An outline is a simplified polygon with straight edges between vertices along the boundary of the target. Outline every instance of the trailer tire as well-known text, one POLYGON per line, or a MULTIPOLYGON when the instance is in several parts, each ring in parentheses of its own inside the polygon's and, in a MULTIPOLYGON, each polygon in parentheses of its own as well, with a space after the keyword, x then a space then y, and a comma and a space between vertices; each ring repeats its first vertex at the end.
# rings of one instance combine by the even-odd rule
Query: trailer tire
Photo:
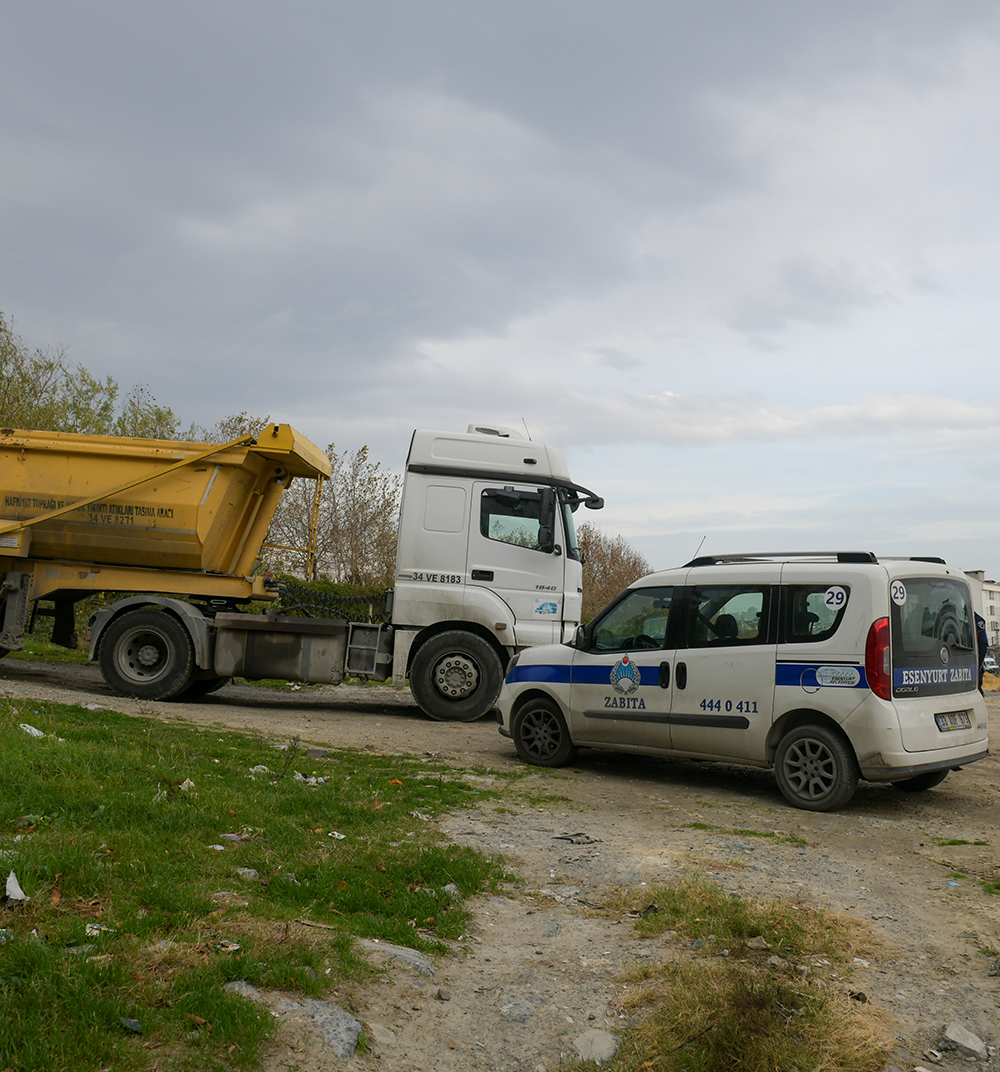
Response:
POLYGON ((194 655, 192 641, 185 626, 169 612, 143 608, 126 612, 110 624, 101 639, 98 661, 104 680, 117 694, 152 700, 166 700, 176 698, 189 687, 194 669, 194 655))
POLYGON ((432 637, 423 644, 414 655, 410 672, 410 690, 421 709, 432 718, 441 721, 473 721, 487 714, 495 705, 500 689, 503 671, 499 656, 487 641, 473 633, 462 630, 450 630, 432 637))

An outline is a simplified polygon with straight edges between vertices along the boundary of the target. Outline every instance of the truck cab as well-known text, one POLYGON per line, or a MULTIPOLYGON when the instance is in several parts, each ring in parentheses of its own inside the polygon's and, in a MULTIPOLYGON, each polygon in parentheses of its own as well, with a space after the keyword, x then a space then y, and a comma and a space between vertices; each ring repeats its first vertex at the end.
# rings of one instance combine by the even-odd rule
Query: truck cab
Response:
POLYGON ((400 685, 408 675, 416 701, 433 717, 451 719, 477 718, 495 703, 508 657, 527 646, 570 641, 580 620, 582 605, 582 563, 575 535, 574 515, 581 505, 598 510, 604 501, 572 481, 562 456, 552 448, 529 440, 512 428, 471 424, 465 434, 416 430, 409 449, 402 493, 393 607, 393 680, 400 685))

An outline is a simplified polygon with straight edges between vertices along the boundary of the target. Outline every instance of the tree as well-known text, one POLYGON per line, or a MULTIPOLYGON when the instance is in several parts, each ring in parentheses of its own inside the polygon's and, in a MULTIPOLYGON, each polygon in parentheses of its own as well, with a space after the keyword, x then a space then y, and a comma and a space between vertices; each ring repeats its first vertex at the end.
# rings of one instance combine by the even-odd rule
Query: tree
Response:
POLYGON ((585 622, 591 619, 629 584, 652 571, 646 559, 621 536, 611 537, 605 534, 592 522, 584 522, 577 531, 578 545, 584 561, 583 570, 583 606, 582 617, 585 622))
POLYGON ((14 331, 12 326, 0 312, 0 426, 17 428, 93 434, 134 436, 144 438, 171 438, 177 435, 178 420, 170 408, 158 406, 146 387, 135 386, 125 398, 120 412, 115 412, 120 387, 111 376, 101 380, 79 364, 73 369, 66 364, 65 350, 31 350, 14 331))
POLYGON ((262 417, 243 411, 231 413, 224 417, 209 429, 193 426, 190 431, 190 438, 209 443, 226 443, 246 435, 251 435, 256 438, 271 422, 270 415, 262 417))
MULTIPOLYGON (((369 459, 367 446, 340 454, 332 443, 326 448, 332 471, 332 479, 323 482, 320 494, 316 552, 317 569, 335 581, 359 586, 390 585, 394 574, 401 477, 388 471, 369 459)), ((296 481, 280 500, 268 537, 268 543, 305 548, 308 542, 309 523, 313 506, 314 487, 311 481, 296 481)), ((291 558, 285 558, 296 572, 304 572, 305 555, 292 553, 291 558)))

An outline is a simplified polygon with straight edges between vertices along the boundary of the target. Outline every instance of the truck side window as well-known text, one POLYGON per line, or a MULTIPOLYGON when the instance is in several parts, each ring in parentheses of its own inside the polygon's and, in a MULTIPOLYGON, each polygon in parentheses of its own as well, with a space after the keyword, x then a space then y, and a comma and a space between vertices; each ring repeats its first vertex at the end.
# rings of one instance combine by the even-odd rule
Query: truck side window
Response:
POLYGON ((730 585, 726 586, 699 586, 691 590, 688 614, 687 646, 695 647, 731 646, 764 643, 767 638, 767 609, 769 602, 769 586, 730 585))
POLYGON ((541 550, 539 541, 541 497, 538 493, 518 491, 511 489, 489 489, 482 492, 481 501, 480 532, 486 538, 537 551, 541 550))
POLYGON ((796 584, 783 586, 783 640, 788 643, 803 643, 824 641, 834 635, 842 620, 849 600, 850 586, 832 584, 796 584))

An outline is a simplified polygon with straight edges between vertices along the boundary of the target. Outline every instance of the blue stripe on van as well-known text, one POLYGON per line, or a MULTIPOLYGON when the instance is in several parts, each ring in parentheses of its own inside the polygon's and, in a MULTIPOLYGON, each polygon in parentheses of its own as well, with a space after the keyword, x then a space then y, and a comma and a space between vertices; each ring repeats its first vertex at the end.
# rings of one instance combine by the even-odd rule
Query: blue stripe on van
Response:
MULTIPOLYGON (((543 682, 557 684, 581 684, 610 686, 611 665, 573 666, 569 664, 518 664, 507 676, 505 680, 509 685, 524 682, 543 682)), ((640 679, 640 687, 653 686, 659 688, 659 664, 648 666, 639 666, 633 663, 638 671, 640 679)))
POLYGON ((850 665, 817 663, 813 664, 799 663, 787 663, 777 662, 775 674, 775 685, 780 686, 815 688, 825 687, 840 688, 868 688, 864 666, 855 664, 850 665), (817 679, 816 673, 821 667, 830 670, 845 669, 858 673, 859 680, 851 685, 821 684, 817 679))

